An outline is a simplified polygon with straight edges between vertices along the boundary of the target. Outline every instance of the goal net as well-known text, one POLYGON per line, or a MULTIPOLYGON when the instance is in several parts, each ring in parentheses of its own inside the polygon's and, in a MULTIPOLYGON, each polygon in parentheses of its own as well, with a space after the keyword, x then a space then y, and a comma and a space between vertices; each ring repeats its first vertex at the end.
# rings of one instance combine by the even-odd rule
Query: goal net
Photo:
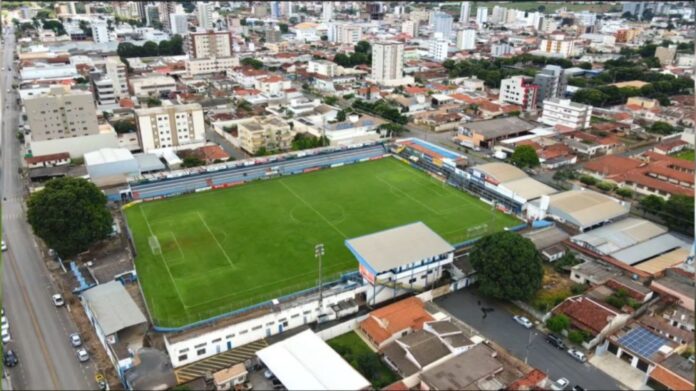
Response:
POLYGON ((478 237, 484 236, 487 233, 488 229, 488 225, 486 224, 481 224, 467 229, 467 239, 472 239, 478 237))
POLYGON ((154 255, 160 255, 161 253, 161 248, 160 243, 157 237, 153 235, 151 236, 150 236, 148 240, 151 250, 154 255))

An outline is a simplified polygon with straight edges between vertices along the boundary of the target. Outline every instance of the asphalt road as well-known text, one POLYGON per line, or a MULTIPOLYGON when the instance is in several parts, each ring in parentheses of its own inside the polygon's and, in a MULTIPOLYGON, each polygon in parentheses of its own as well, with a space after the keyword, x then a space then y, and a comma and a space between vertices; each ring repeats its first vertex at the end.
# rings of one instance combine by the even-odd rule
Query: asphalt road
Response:
POLYGON ((52 304, 50 296, 55 292, 49 273, 43 262, 24 214, 22 194, 23 183, 18 171, 20 159, 20 147, 16 135, 19 117, 19 107, 15 104, 16 96, 14 91, 8 92, 12 85, 12 78, 16 71, 13 61, 13 53, 15 42, 12 28, 7 28, 2 53, 2 61, 5 68, 0 77, 0 107, 2 111, 2 130, 1 147, 2 155, 0 191, 5 199, 2 203, 2 220, 3 238, 10 248, 2 253, 3 265, 3 303, 10 326, 11 340, 7 347, 14 349, 19 359, 19 365, 9 370, 14 389, 64 390, 97 389, 91 364, 84 365, 79 363, 74 350, 68 341, 68 335, 77 330, 65 308, 57 308, 52 304))
POLYGON ((513 315, 503 308, 483 298, 477 297, 469 290, 464 289, 436 300, 436 304, 465 323, 477 330, 487 338, 497 343, 522 360, 526 357, 530 365, 548 374, 553 381, 565 376, 570 381, 571 385, 579 385, 588 390, 618 390, 624 388, 611 377, 588 363, 581 363, 570 357, 567 353, 552 346, 544 340, 544 336, 540 331, 533 328, 529 331, 511 319, 513 315), (484 320, 478 304, 479 299, 483 307, 491 307, 496 310, 489 313, 484 320))

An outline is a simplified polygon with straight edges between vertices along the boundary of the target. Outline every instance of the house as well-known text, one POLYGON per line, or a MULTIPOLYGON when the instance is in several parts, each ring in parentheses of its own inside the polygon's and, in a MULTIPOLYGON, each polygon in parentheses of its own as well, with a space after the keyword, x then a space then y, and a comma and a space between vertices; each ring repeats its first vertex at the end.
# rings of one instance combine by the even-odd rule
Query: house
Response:
POLYGON ((235 68, 233 72, 231 72, 230 77, 238 83, 244 88, 250 89, 255 87, 256 83, 258 79, 262 79, 270 76, 269 72, 263 70, 259 70, 247 67, 238 67, 240 68, 235 68))
POLYGON ((597 348, 608 351, 604 354, 613 354, 628 364, 644 373, 649 374, 654 371, 658 363, 663 361, 675 352, 678 344, 645 328, 636 321, 621 327, 618 331, 608 336, 602 347, 597 348))
MULTIPOLYGON (((560 132, 565 136, 564 143, 570 147, 574 151, 581 155, 590 157, 600 154, 609 154, 622 144, 618 139, 611 135, 603 137, 580 131, 571 131, 569 132, 560 132)), ((563 125, 556 125, 557 127, 563 125)))
POLYGON ((67 165, 70 163, 70 156, 68 152, 64 153, 59 153, 39 156, 25 157, 25 161, 28 168, 53 167, 67 165))
POLYGON ((283 91, 291 87, 291 80, 284 80, 283 77, 275 75, 264 77, 256 78, 254 82, 254 88, 272 97, 279 96, 283 95, 283 91))
POLYGON ((415 297, 410 297, 371 312, 368 318, 359 323, 359 331, 372 343, 375 348, 380 349, 395 339, 415 331, 422 329, 424 323, 430 321, 435 320, 425 311, 423 302, 419 299, 415 297))
POLYGON ((388 344, 381 349, 385 362, 404 378, 408 378, 435 366, 451 357, 465 353, 477 344, 467 337, 458 326, 448 320, 425 323, 423 329, 403 336, 388 344))
POLYGON ((566 232, 555 226, 544 228, 526 233, 521 235, 531 240, 535 247, 547 261, 552 262, 561 258, 566 253, 565 248, 560 244, 570 237, 566 232))
POLYGON ((685 149, 689 148, 689 143, 678 138, 661 142, 653 147, 652 152, 663 155, 671 155, 680 152, 685 149))
POLYGON ((688 311, 693 311, 694 307, 694 297, 696 297, 696 287, 694 281, 694 273, 687 272, 677 267, 666 270, 663 277, 656 279, 651 282, 650 288, 662 297, 666 297, 671 301, 677 304, 682 308, 688 311))
POLYGON ((212 164, 216 162, 229 160, 230 156, 223 148, 218 145, 207 145, 193 150, 193 154, 197 156, 207 164, 212 164))
POLYGON ((583 296, 575 296, 566 299, 548 313, 544 319, 545 320, 554 315, 562 314, 568 317, 571 322, 571 327, 587 332, 593 337, 590 341, 583 343, 583 346, 588 349, 593 347, 599 343, 602 339, 622 326, 630 319, 630 315, 617 312, 613 309, 591 298, 583 296))
POLYGON ((213 373, 213 381, 216 390, 229 390, 240 384, 246 383, 248 372, 244 364, 245 363, 238 363, 230 367, 223 369, 213 373))
POLYGON ((134 365, 133 353, 143 347, 143 342, 148 326, 146 318, 120 281, 110 281, 87 290, 81 294, 80 299, 86 315, 95 330, 98 339, 106 351, 109 358, 114 366, 119 377, 123 377, 125 371, 134 365))
POLYGON ((653 389, 660 390, 662 389, 675 391, 682 390, 691 390, 695 388, 694 379, 694 364, 693 360, 685 358, 678 354, 671 354, 668 358, 656 365, 653 370, 649 372, 649 376, 647 385, 653 389))

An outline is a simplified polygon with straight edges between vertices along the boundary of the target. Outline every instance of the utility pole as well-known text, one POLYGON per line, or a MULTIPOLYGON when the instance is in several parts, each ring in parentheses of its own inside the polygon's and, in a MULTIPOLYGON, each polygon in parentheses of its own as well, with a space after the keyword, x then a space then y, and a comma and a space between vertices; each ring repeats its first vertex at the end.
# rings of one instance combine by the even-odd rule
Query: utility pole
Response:
POLYGON ((325 253, 324 244, 317 244, 315 247, 315 258, 318 258, 319 262, 319 311, 321 315, 323 295, 323 291, 322 270, 322 257, 325 253))

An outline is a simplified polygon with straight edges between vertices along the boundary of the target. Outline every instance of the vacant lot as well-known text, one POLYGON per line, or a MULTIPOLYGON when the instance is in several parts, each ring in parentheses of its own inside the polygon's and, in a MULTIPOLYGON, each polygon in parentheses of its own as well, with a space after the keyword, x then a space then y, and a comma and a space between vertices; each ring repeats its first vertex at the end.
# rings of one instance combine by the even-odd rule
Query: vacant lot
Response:
POLYGON ((326 341, 327 343, 347 361, 352 366, 369 381, 370 381, 375 389, 381 389, 397 381, 400 378, 383 362, 379 358, 354 331, 326 341))
POLYGON ((390 158, 299 175, 255 182, 223 190, 194 194, 135 205, 125 210, 137 250, 136 267, 153 320, 160 327, 177 327, 314 286, 318 278, 318 263, 314 256, 314 246, 319 243, 326 245, 323 265, 324 281, 337 278, 340 274, 357 269, 358 263, 343 243, 347 239, 418 221, 422 221, 450 242, 454 243, 518 224, 516 219, 492 210, 490 206, 394 159, 390 158))

